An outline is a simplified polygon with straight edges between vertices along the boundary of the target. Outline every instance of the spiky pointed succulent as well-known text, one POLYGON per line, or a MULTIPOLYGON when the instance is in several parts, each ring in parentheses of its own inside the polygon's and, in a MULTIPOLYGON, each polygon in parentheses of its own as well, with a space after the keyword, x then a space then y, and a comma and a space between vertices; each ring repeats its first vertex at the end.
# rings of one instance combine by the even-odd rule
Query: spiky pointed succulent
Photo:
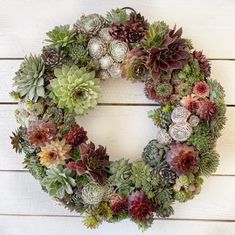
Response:
POLYGON ((97 104, 98 99, 100 90, 99 81, 95 76, 95 72, 87 72, 85 68, 79 68, 74 65, 71 66, 63 65, 62 68, 56 68, 54 71, 57 78, 51 81, 51 88, 53 100, 57 103, 59 108, 66 108, 69 112, 79 114, 77 115, 82 115, 86 113, 97 104))
POLYGON ((48 32, 47 33, 48 39, 46 39, 46 42, 49 42, 51 46, 58 47, 65 47, 74 41, 74 36, 75 34, 69 29, 69 25, 59 25, 61 26, 57 26, 52 30, 48 32))
POLYGON ((162 74, 170 73, 175 70, 182 69, 188 62, 190 58, 190 54, 188 49, 186 40, 182 38, 181 39, 182 32, 182 28, 176 31, 176 27, 175 27, 166 34, 162 44, 161 47, 155 47, 151 48, 150 53, 149 59, 147 63, 147 65, 151 68, 152 72, 152 75, 154 79, 158 79, 162 74))
POLYGON ((44 80, 43 75, 45 70, 45 66, 43 60, 40 56, 30 54, 29 56, 25 58, 24 62, 21 65, 20 69, 17 73, 16 71, 16 76, 14 79, 14 86, 16 86, 16 90, 20 95, 22 97, 26 97, 31 100, 37 101, 39 97, 44 97, 45 95, 44 80))
POLYGON ((76 171, 78 175, 82 175, 86 173, 86 174, 90 175, 91 179, 101 184, 103 184, 105 181, 107 177, 107 169, 109 166, 109 157, 106 152, 106 149, 102 146, 100 146, 96 149, 94 144, 91 141, 88 145, 84 143, 80 144, 79 148, 81 156, 81 159, 77 160, 74 162, 70 162, 67 164, 68 168, 72 169, 76 171))

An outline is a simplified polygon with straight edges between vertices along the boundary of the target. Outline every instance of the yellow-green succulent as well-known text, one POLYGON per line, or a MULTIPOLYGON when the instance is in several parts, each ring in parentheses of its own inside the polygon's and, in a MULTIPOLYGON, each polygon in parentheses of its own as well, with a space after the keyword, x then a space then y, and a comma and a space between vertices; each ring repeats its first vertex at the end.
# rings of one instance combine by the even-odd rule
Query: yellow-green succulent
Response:
POLYGON ((68 112, 75 113, 79 115, 82 115, 86 113, 92 108, 96 106, 100 91, 99 79, 95 77, 95 72, 87 72, 85 68, 79 68, 74 65, 71 66, 63 65, 62 68, 55 68, 54 73, 57 78, 51 81, 51 94, 53 99, 55 103, 57 103, 59 108, 67 109, 68 112))

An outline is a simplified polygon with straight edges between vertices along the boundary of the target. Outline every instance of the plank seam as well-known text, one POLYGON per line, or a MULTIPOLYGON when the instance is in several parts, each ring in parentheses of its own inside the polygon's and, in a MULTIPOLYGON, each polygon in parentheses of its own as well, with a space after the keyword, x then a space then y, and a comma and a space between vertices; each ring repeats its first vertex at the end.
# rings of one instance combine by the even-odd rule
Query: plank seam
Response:
MULTIPOLYGON (((147 106, 160 107, 160 105, 159 104, 139 103, 99 103, 96 105, 101 106, 147 106)), ((19 103, 15 102, 0 102, 0 105, 16 105, 19 103)), ((235 107, 235 104, 226 104, 226 107, 235 107)))
MULTIPOLYGON (((203 219, 185 218, 158 218, 154 217, 154 220, 165 221, 188 221, 193 222, 191 221, 200 222, 224 222, 235 223, 235 220, 231 219, 203 219)), ((38 214, 2 214, 1 212, 0 216, 15 217, 47 217, 64 218, 83 218, 83 216, 79 215, 56 215, 38 214)))

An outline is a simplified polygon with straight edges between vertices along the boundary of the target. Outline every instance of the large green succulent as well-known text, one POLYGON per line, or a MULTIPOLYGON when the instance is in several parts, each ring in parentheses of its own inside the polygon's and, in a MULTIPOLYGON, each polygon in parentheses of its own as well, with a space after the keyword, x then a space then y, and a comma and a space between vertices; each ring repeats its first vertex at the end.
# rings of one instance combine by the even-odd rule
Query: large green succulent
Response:
POLYGON ((154 197, 155 187, 158 183, 157 178, 154 173, 154 169, 148 164, 141 160, 137 160, 132 163, 132 180, 135 187, 136 188, 140 189, 146 194, 148 198, 152 198, 154 197))
POLYGON ((56 167, 58 168, 52 168, 47 170, 46 172, 47 176, 42 180, 42 185, 45 186, 49 194, 54 197, 61 199, 67 195, 67 194, 71 194, 73 193, 73 189, 72 188, 76 186, 76 184, 75 179, 71 177, 73 171, 67 168, 63 169, 63 167, 61 166, 56 167))
POLYGON ((100 87, 98 78, 95 78, 95 72, 87 72, 85 68, 79 68, 74 65, 71 66, 63 65, 62 68, 56 68, 54 71, 55 75, 57 78, 51 81, 52 96, 54 100, 58 105, 59 108, 66 108, 69 112, 78 114, 82 115, 86 113, 97 104, 98 96, 99 98, 100 87))
POLYGON ((128 195, 131 187, 131 165, 128 160, 124 159, 120 159, 111 163, 110 169, 111 175, 109 179, 116 188, 117 186, 117 190, 120 194, 124 195, 128 195))
POLYGON ((28 99, 36 101, 40 97, 45 97, 44 80, 43 75, 45 70, 45 66, 43 61, 41 57, 39 56, 34 55, 30 54, 30 56, 25 58, 25 59, 21 66, 20 70, 16 73, 16 77, 14 79, 14 84, 16 87, 16 92, 20 93, 21 98, 27 96, 28 99))

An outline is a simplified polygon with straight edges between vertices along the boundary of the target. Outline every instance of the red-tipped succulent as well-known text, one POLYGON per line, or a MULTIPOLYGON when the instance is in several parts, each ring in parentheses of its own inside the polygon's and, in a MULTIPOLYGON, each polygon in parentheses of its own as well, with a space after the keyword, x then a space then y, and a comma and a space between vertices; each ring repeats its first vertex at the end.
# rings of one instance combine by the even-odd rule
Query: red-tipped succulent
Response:
POLYGON ((200 81, 202 82, 198 82, 194 85, 193 92, 193 93, 201 97, 205 97, 209 96, 209 92, 210 90, 209 85, 204 81, 200 81))
POLYGON ((56 125, 52 122, 51 121, 47 122, 41 120, 37 120, 37 121, 32 122, 27 131, 29 142, 33 145, 37 146, 38 147, 42 147, 54 140, 57 130, 56 125))
POLYGON ((106 148, 102 146, 100 146, 96 149, 94 144, 91 142, 88 144, 84 143, 80 144, 79 148, 81 156, 81 159, 77 160, 74 162, 69 162, 66 166, 70 169, 76 170, 77 174, 81 175, 86 173, 90 175, 93 180, 101 184, 103 184, 108 176, 107 171, 108 173, 107 169, 110 163, 109 161, 109 157, 106 152, 106 148))

